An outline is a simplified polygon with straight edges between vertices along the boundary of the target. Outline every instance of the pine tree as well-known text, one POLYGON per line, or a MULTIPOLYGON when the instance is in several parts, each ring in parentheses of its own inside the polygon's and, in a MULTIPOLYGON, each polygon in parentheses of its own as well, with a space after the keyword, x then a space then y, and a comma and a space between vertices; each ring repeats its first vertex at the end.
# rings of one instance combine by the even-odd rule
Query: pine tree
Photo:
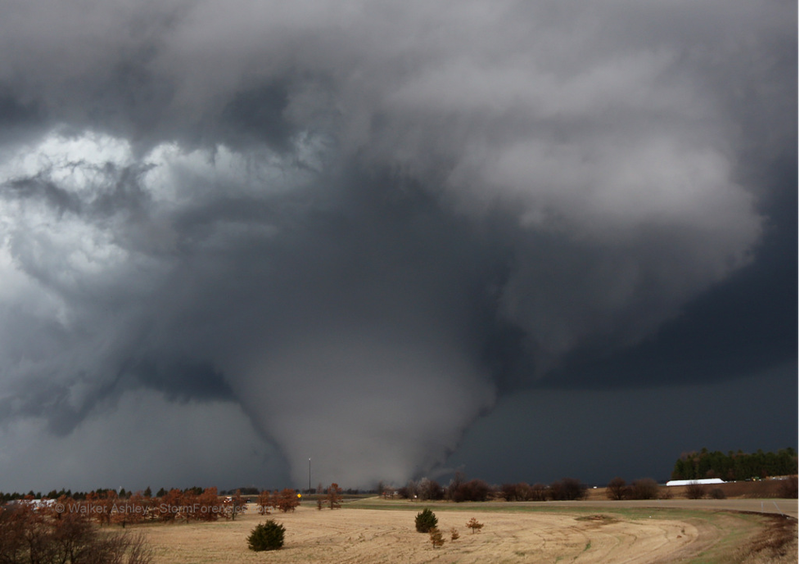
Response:
POLYGON ((437 527, 438 519, 430 509, 426 508, 416 516, 415 520, 416 530, 423 533, 430 532, 430 530, 437 527))

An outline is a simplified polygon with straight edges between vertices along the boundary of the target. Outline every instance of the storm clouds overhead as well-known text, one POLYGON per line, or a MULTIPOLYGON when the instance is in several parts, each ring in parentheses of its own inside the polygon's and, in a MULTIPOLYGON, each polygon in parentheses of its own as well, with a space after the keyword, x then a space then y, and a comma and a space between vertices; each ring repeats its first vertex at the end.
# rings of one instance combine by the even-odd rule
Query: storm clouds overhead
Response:
POLYGON ((682 450, 797 447, 797 6, 791 2, 434 2, 85 2, 0 2, 0 444, 0 490, 207 485, 305 486, 311 457, 316 481, 359 487, 473 469, 492 481, 547 481, 568 473, 589 481, 670 472, 641 460, 670 464, 682 450), (629 447, 604 461, 606 440, 625 428, 629 447), (673 422, 694 417, 702 431, 693 431, 673 422), (752 412, 738 420, 733 405, 752 412), (678 407, 688 395, 691 414, 678 407))

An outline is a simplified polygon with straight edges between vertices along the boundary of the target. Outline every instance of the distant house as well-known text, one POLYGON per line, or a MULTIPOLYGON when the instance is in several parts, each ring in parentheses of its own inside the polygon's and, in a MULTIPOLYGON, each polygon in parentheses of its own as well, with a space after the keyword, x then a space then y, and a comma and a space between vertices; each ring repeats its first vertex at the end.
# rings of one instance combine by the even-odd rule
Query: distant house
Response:
POLYGON ((682 480, 672 480, 667 482, 665 486, 685 486, 693 484, 707 485, 712 484, 722 484, 726 482, 718 478, 710 478, 708 479, 682 480))

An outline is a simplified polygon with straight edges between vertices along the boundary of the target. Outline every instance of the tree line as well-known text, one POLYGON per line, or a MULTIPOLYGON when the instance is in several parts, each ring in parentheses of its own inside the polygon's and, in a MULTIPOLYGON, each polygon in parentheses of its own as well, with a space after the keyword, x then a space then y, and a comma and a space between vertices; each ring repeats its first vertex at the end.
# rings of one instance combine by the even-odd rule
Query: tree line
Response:
MULTIPOLYGON (((45 494, 31 490, 27 493, 9 492, 0 492, 0 502, 4 503, 15 500, 27 499, 57 499, 63 496, 69 498, 80 501, 86 500, 89 497, 105 496, 112 492, 119 498, 129 498, 136 494, 148 499, 154 497, 151 488, 148 486, 145 490, 136 492, 126 490, 125 488, 120 488, 119 491, 106 488, 98 488, 87 492, 81 491, 72 492, 71 489, 52 490, 45 494)), ((187 488, 177 490, 183 493, 193 493, 196 495, 201 495, 206 488, 194 486, 187 488)), ((161 487, 155 495, 159 499, 177 488, 166 489, 161 487)), ((219 495, 226 495, 225 490, 219 495)), ((233 489, 230 493, 234 493, 233 489)))
POLYGON ((692 480, 708 478, 718 478, 728 481, 741 481, 756 478, 765 478, 769 476, 777 476, 796 475, 798 471, 798 459, 796 451, 792 447, 774 452, 764 452, 760 449, 755 453, 750 454, 740 451, 736 452, 730 451, 726 454, 719 451, 710 451, 705 447, 699 452, 694 451, 682 453, 676 462, 670 478, 676 480, 692 480))
MULTIPOLYGON (((403 487, 396 490, 398 496, 403 499, 415 499, 425 501, 446 500, 456 502, 479 502, 497 498, 513 501, 575 500, 585 498, 588 486, 579 480, 572 478, 565 478, 547 485, 539 483, 531 485, 524 482, 492 486, 480 479, 467 480, 462 473, 457 473, 445 488, 434 480, 424 478, 418 481, 411 480, 403 487)), ((395 491, 380 484, 378 493, 393 492, 395 491)))

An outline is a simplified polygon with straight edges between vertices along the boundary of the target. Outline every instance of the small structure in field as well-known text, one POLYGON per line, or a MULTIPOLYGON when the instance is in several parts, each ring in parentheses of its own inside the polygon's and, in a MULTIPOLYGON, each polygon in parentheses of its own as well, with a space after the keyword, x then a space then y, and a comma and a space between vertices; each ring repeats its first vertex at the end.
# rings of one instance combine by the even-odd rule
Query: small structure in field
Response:
POLYGON ((672 480, 667 482, 665 486, 684 486, 697 484, 698 485, 722 484, 726 482, 718 478, 709 478, 707 479, 681 480, 672 480))

